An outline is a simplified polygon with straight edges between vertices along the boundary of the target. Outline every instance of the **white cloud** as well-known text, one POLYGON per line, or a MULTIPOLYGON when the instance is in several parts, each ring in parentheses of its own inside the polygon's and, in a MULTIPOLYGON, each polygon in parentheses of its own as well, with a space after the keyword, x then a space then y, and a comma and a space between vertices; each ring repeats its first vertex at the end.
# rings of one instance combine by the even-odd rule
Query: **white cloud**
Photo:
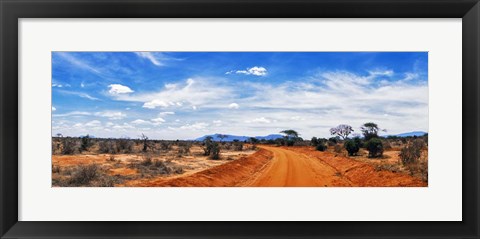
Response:
POLYGON ((79 96, 79 97, 88 99, 93 100, 101 100, 97 98, 90 95, 86 93, 73 91, 59 90, 58 91, 58 92, 63 94, 74 95, 79 96))
POLYGON ((255 67, 248 68, 245 70, 235 70, 226 72, 225 74, 232 74, 232 73, 249 75, 262 76, 268 75, 267 74, 267 69, 263 67, 253 66, 255 67))
POLYGON ((60 117, 77 116, 88 116, 92 114, 90 112, 78 111, 73 111, 71 112, 70 112, 62 114, 54 114, 53 117, 60 117))
POLYGON ((368 71, 370 75, 369 77, 372 78, 380 76, 387 76, 389 77, 394 75, 394 71, 390 70, 374 70, 372 71, 368 71))
POLYGON ((174 115, 176 113, 171 111, 166 111, 164 112, 160 112, 159 115, 160 116, 170 115, 174 115))
POLYGON ((159 117, 159 118, 152 119, 151 121, 155 123, 162 123, 166 121, 164 119, 159 117))
POLYGON ((117 111, 105 111, 101 112, 97 112, 93 114, 96 116, 105 117, 110 119, 113 120, 119 120, 125 118, 127 115, 125 113, 117 111))
POLYGON ((271 120, 264 117, 258 117, 260 118, 256 118, 252 120, 248 120, 244 122, 248 123, 269 123, 273 122, 271 120))
POLYGON ((56 109, 53 105, 52 107, 52 112, 55 111, 56 111, 56 109))
POLYGON ((116 95, 115 99, 124 101, 143 102, 143 108, 153 109, 158 108, 166 109, 167 108, 187 108, 194 109, 198 106, 209 105, 215 104, 222 101, 227 97, 232 97, 232 93, 234 90, 229 86, 219 84, 215 79, 198 78, 196 79, 188 79, 183 82, 183 84, 177 83, 175 87, 165 87, 159 91, 133 94, 124 94, 116 95))
POLYGON ((171 61, 180 61, 183 59, 180 59, 172 57, 169 56, 164 53, 158 52, 135 52, 136 55, 142 58, 148 59, 151 63, 157 66, 162 66, 166 65, 166 62, 171 61))
POLYGON ((232 103, 228 105, 228 108, 233 109, 238 109, 239 107, 240 106, 236 103, 232 103))
POLYGON ((138 119, 133 121, 130 123, 138 125, 143 124, 150 124, 150 122, 140 119, 138 119))
POLYGON ((90 65, 86 62, 80 59, 79 59, 72 54, 67 52, 58 52, 54 53, 58 56, 59 56, 71 64, 77 67, 82 68, 97 74, 101 74, 102 72, 97 68, 90 65))
POLYGON ((169 104, 164 101, 156 99, 144 103, 142 107, 144 108, 153 109, 157 107, 160 107, 165 108, 169 106, 169 104))
POLYGON ((97 127, 101 126, 101 121, 95 120, 91 120, 93 121, 90 121, 84 124, 85 127, 97 127))
POLYGON ((118 94, 122 94, 133 93, 134 91, 127 86, 126 86, 119 84, 111 84, 108 86, 109 90, 108 91, 109 93, 114 95, 118 94))
POLYGON ((137 55, 143 58, 144 58, 148 59, 151 63, 157 66, 163 66, 164 64, 158 59, 157 58, 154 53, 150 52, 136 52, 137 55))
POLYGON ((203 122, 200 122, 192 124, 187 124, 180 127, 180 129, 187 130, 202 130, 209 126, 209 124, 203 122))

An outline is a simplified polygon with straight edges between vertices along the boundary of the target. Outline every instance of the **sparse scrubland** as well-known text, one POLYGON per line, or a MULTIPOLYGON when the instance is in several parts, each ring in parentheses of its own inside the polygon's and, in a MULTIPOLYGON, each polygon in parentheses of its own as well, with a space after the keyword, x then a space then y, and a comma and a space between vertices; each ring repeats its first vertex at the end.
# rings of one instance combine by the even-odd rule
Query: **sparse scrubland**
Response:
MULTIPOLYGON (((302 186, 415 186, 428 184, 428 135, 409 137, 399 137, 395 136, 381 137, 377 134, 383 130, 375 123, 369 122, 362 125, 359 129, 360 134, 354 134, 354 127, 343 124, 329 130, 332 136, 328 139, 314 137, 309 140, 303 139, 299 133, 291 129, 281 131, 283 137, 270 140, 253 138, 243 141, 235 140, 229 141, 226 135, 216 135, 222 140, 215 140, 211 137, 207 137, 202 141, 181 141, 153 140, 144 135, 137 139, 116 139, 94 138, 89 136, 79 137, 52 137, 52 186, 64 187, 163 186, 262 186, 277 185, 277 181, 266 182, 275 178, 271 175, 276 167, 280 168, 276 154, 287 154, 289 160, 296 160, 304 166, 309 164, 319 172, 315 175, 324 175, 322 181, 302 186), (359 168, 372 169, 361 174, 357 172, 359 168)), ((291 179, 289 183, 283 186, 296 185, 291 179)))
POLYGON ((77 187, 81 186, 98 187, 104 187, 121 186, 128 182, 163 177, 173 177, 187 175, 225 163, 251 154, 255 152, 255 147, 244 142, 216 142, 208 139, 202 142, 192 141, 180 141, 150 140, 145 134, 139 139, 113 139, 93 138, 87 135, 83 137, 52 137, 52 185, 62 187, 77 187))

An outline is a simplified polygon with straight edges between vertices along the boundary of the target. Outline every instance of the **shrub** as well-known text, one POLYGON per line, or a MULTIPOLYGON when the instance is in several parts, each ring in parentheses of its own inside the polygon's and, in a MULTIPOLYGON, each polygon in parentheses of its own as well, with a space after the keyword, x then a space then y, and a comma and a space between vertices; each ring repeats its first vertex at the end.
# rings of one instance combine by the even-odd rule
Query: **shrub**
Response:
POLYGON ((337 140, 339 139, 335 137, 331 137, 330 139, 329 137, 327 144, 328 142, 328 146, 333 146, 337 144, 339 140, 337 140))
POLYGON ((361 145, 360 144, 359 140, 358 140, 352 139, 354 140, 347 140, 344 145, 344 146, 347 151, 349 156, 352 156, 357 155, 357 154, 359 150, 361 145))
POLYGON ((342 153, 343 148, 340 144, 336 144, 335 146, 334 144, 334 152, 337 153, 342 153))
POLYGON ((322 144, 318 144, 315 148, 317 149, 315 150, 321 151, 325 151, 327 148, 325 144, 321 143, 322 144))
POLYGON ((380 157, 383 155, 383 146, 382 141, 378 138, 372 138, 366 142, 365 146, 369 153, 369 157, 373 158, 380 157))
POLYGON ((76 149, 76 141, 74 139, 70 138, 65 138, 64 137, 63 142, 62 154, 74 154, 76 149))
POLYGON ((178 147, 178 155, 181 156, 190 154, 190 152, 191 144, 189 143, 180 143, 178 147))
POLYGON ((75 172, 74 171, 69 181, 69 184, 72 185, 77 186, 86 185, 88 184, 98 176, 98 167, 95 163, 90 165, 83 165, 79 166, 75 172))
POLYGON ((311 141, 310 142, 311 146, 312 146, 316 147, 318 144, 319 143, 317 138, 316 137, 312 137, 311 141))
POLYGON ((99 152, 102 153, 115 154, 118 152, 116 143, 111 140, 103 140, 99 142, 99 152))
POLYGON ((243 143, 241 142, 235 142, 234 145, 234 150, 237 151, 242 151, 243 149, 243 143))
POLYGON ((216 160, 220 159, 220 149, 219 145, 215 142, 213 142, 213 143, 210 150, 210 159, 216 160))
POLYGON ((93 145, 92 138, 88 135, 87 135, 81 138, 81 151, 88 151, 89 148, 93 145))
POLYGON ((115 141, 116 149, 117 151, 125 153, 131 153, 133 152, 133 148, 134 144, 133 141, 132 141, 128 139, 119 139, 115 141))
POLYGON ((143 158, 141 162, 141 165, 145 166, 149 166, 152 165, 153 161, 152 160, 152 156, 149 154, 145 154, 144 153, 143 158))
POLYGON ((415 139, 412 143, 402 148, 400 154, 399 154, 402 164, 406 165, 418 162, 419 158, 420 158, 422 149, 425 147, 425 142, 421 139, 415 139))

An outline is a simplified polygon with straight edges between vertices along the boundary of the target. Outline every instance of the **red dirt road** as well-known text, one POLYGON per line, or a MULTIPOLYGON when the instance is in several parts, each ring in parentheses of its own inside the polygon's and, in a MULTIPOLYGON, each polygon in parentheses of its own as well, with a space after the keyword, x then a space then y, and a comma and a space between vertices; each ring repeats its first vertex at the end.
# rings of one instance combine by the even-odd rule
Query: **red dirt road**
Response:
POLYGON ((258 178, 254 179, 251 183, 248 183, 244 186, 265 187, 297 187, 338 186, 352 186, 351 182, 347 179, 339 175, 337 170, 321 161, 287 149, 278 147, 268 147, 262 146, 262 148, 272 152, 274 156, 269 166, 260 174, 258 178))
POLYGON ((426 187, 427 183, 409 175, 387 171, 378 171, 371 164, 336 155, 331 153, 317 151, 310 147, 282 147, 260 146, 260 150, 252 155, 190 175, 167 179, 167 178, 152 179, 143 181, 129 182, 125 186, 145 186, 149 187, 162 186, 185 187, 224 187, 233 186, 256 187, 426 187))

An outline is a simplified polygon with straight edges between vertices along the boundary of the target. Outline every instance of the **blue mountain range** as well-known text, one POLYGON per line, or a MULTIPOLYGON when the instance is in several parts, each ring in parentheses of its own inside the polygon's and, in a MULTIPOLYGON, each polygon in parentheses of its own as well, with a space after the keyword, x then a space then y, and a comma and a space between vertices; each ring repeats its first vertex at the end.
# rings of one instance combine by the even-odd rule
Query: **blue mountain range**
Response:
POLYGON ((387 135, 382 137, 394 136, 401 137, 405 137, 422 136, 424 135, 428 132, 420 131, 411 131, 413 132, 409 132, 393 135, 387 135))

